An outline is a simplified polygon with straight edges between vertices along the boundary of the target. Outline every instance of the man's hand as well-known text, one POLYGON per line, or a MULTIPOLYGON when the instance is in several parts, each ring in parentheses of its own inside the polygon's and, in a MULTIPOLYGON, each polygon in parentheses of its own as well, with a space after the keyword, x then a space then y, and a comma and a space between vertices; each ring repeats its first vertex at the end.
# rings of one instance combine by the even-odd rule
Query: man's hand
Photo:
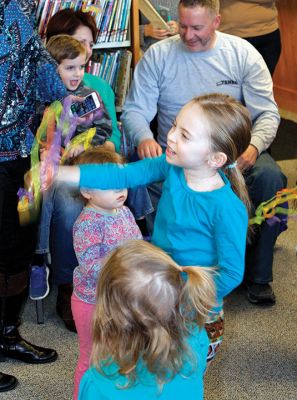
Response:
POLYGON ((179 26, 178 22, 174 21, 173 19, 172 21, 168 21, 167 23, 170 27, 170 36, 171 36, 175 35, 179 33, 179 26))
POLYGON ((256 147, 252 145, 249 145, 246 151, 238 158, 237 163, 238 168, 243 172, 246 170, 250 169, 255 163, 258 157, 258 151, 256 147))
POLYGON ((160 145, 153 139, 145 139, 147 140, 143 140, 138 146, 138 150, 137 148, 139 158, 141 159, 148 158, 153 158, 162 155, 162 149, 160 145))
POLYGON ((151 37, 158 40, 164 39, 171 35, 171 32, 165 29, 163 29, 155 28, 151 22, 150 24, 148 24, 144 25, 144 36, 147 37, 151 37))

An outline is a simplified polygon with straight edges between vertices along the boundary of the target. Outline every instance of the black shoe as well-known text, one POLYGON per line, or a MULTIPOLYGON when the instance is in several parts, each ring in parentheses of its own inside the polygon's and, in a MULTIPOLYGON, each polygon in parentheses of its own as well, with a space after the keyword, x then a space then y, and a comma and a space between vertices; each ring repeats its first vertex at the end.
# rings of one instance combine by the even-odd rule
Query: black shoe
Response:
POLYGON ((0 355, 5 357, 10 358, 16 359, 27 363, 36 364, 40 364, 52 362, 56 360, 58 356, 55 350, 37 346, 30 343, 23 339, 20 335, 16 327, 12 326, 13 327, 4 327, 3 331, 0 335, 0 355))
POLYGON ((271 286, 269 283, 263 284, 248 282, 247 285, 247 289, 248 293, 247 296, 250 303, 260 305, 274 305, 276 301, 275 296, 275 295, 271 286))
POLYGON ((73 290, 73 285, 71 284, 63 284, 58 286, 58 293, 56 307, 56 311, 57 313, 63 321, 67 329, 72 332, 77 332, 71 309, 71 298, 73 290))
POLYGON ((16 378, 14 376, 6 374, 0 372, 0 392, 4 392, 9 391, 15 388, 18 382, 16 378))

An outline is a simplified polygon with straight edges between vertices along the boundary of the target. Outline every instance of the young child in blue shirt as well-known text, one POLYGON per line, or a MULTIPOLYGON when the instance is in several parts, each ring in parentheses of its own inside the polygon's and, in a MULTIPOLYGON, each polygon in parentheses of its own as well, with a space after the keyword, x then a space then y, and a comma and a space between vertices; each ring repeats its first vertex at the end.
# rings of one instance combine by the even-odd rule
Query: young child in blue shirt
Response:
POLYGON ((81 381, 78 400, 108 399, 115 400, 177 399, 203 400, 203 376, 206 366, 206 356, 208 348, 208 338, 203 325, 204 320, 215 301, 215 291, 210 268, 180 267, 162 250, 144 241, 131 240, 114 250, 103 266, 97 284, 96 305, 93 317, 93 345, 91 361, 92 367, 86 372, 81 381))
POLYGON ((250 143, 251 122, 248 110, 234 98, 223 94, 211 94, 195 98, 185 105, 178 114, 168 135, 166 154, 156 158, 143 160, 121 167, 113 165, 89 165, 60 168, 56 178, 58 182, 65 182, 85 188, 115 189, 142 184, 148 184, 154 181, 164 181, 161 198, 157 211, 152 238, 152 242, 167 252, 179 265, 188 266, 218 267, 215 279, 217 294, 217 304, 206 325, 211 341, 208 358, 209 362, 214 356, 222 340, 223 330, 223 298, 239 285, 243 279, 249 204, 249 198, 242 174, 236 165, 237 158, 243 153, 250 143))

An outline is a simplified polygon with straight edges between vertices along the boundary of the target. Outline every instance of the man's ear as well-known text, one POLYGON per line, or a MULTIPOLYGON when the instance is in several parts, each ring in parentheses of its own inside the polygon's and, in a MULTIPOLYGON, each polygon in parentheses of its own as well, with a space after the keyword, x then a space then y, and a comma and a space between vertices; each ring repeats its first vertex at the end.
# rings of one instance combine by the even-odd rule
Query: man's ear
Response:
POLYGON ((215 152, 210 155, 208 162, 209 166, 213 168, 220 168, 225 164, 227 160, 227 156, 225 153, 221 152, 215 152))
POLYGON ((213 23, 214 25, 215 30, 218 30, 219 27, 221 22, 221 15, 217 15, 214 19, 213 23))
POLYGON ((89 200, 91 196, 90 195, 90 191, 85 189, 81 189, 80 192, 83 197, 88 200, 89 200))

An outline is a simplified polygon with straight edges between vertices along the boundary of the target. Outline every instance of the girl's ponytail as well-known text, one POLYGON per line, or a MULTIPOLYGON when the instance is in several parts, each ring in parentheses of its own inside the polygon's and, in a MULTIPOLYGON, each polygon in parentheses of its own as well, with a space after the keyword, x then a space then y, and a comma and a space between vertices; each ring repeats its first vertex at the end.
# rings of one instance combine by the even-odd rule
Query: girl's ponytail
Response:
POLYGON ((181 293, 180 306, 187 315, 185 318, 189 317, 197 322, 200 327, 202 327, 211 309, 216 306, 216 294, 213 276, 215 273, 215 268, 194 266, 188 266, 186 267, 180 267, 185 274, 185 284, 181 293), (196 312, 195 318, 193 318, 193 310, 197 311, 196 312), (189 314, 185 311, 189 309, 189 314))
POLYGON ((251 213, 251 203, 248 192, 246 184, 243 176, 240 170, 235 166, 231 168, 227 166, 224 171, 225 174, 229 180, 231 184, 233 190, 242 201, 245 205, 247 209, 249 216, 251 213))

